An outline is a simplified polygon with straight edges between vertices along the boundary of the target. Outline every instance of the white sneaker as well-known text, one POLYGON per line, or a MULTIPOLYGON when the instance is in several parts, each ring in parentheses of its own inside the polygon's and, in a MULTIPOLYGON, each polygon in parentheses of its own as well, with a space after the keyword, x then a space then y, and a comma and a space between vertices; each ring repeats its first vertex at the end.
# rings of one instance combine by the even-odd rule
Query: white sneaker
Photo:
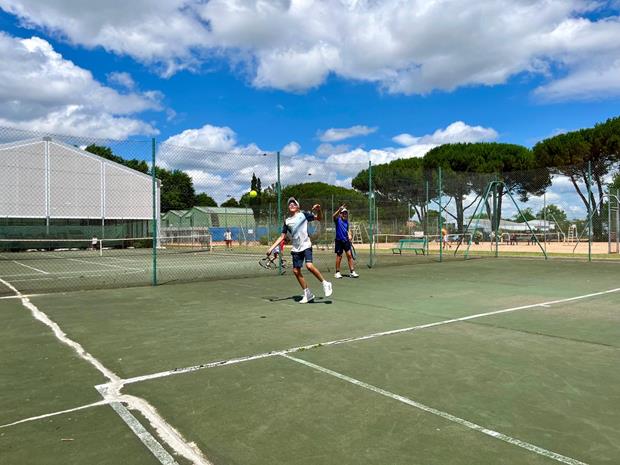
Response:
POLYGON ((323 281, 323 286, 325 298, 331 296, 333 292, 331 283, 326 281, 323 281))
POLYGON ((359 277, 359 273, 358 275, 355 271, 351 271, 350 276, 350 277, 354 278, 358 278, 359 277))
POLYGON ((340 272, 339 271, 335 273, 334 277, 337 279, 342 279, 342 276, 340 272))
POLYGON ((299 302, 301 304, 309 303, 309 302, 313 301, 315 297, 312 293, 309 288, 305 288, 307 289, 304 289, 304 294, 302 298, 299 302))

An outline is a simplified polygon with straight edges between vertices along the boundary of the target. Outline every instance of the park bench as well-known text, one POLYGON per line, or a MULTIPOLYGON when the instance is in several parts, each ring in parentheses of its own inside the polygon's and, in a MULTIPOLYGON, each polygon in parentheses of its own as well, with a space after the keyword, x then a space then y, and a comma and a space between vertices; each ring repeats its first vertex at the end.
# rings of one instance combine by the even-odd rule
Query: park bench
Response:
POLYGON ((423 255, 426 253, 427 245, 427 238, 415 238, 413 239, 403 239, 399 240, 397 247, 392 248, 393 254, 401 254, 405 250, 411 250, 415 251, 416 256, 420 251, 423 255))

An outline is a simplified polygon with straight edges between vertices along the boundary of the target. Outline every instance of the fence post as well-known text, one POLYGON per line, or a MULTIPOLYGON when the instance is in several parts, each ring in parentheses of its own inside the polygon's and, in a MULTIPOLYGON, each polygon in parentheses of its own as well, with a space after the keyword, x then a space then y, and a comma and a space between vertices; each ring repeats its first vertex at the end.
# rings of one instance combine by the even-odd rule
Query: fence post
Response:
POLYGON ((372 184, 372 164, 369 159, 368 170, 368 190, 369 212, 369 261, 368 266, 370 269, 374 265, 373 256, 374 234, 374 226, 373 222, 374 208, 374 196, 372 184))
POLYGON ((592 219, 593 215, 592 196, 591 183, 592 176, 591 171, 591 161, 588 161, 587 183, 588 191, 588 240, 588 261, 591 262, 592 260, 592 248, 593 230, 592 232, 593 223, 592 219))
POLYGON ((438 222, 439 228, 439 234, 440 248, 439 246, 440 253, 440 257, 439 261, 442 262, 443 260, 443 229, 442 206, 442 170, 440 165, 438 168, 438 193, 439 217, 438 222))
MULTIPOLYGON (((276 186, 277 196, 277 212, 278 224, 282 225, 283 221, 282 217, 281 194, 281 181, 280 158, 280 153, 278 150, 276 159, 277 161, 277 182, 276 186)), ((281 276, 282 272, 282 252, 278 256, 278 272, 281 276)), ((278 229, 276 229, 277 234, 278 229)))
POLYGON ((157 207, 158 209, 157 200, 156 166, 156 142, 155 138, 152 138, 152 204, 153 208, 152 231, 152 285, 157 287, 157 247, 159 238, 157 237, 158 233, 157 222, 157 207))

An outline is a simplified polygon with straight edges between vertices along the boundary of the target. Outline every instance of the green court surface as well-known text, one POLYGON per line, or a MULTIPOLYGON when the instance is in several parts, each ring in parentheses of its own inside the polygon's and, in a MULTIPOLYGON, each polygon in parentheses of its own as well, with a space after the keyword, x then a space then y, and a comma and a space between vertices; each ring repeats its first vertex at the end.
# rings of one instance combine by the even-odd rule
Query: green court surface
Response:
MULTIPOLYGON (((334 295, 304 306, 297 303, 300 291, 292 275, 258 274, 254 277, 178 284, 32 295, 29 301, 119 380, 99 393, 94 387, 109 382, 102 373, 64 344, 16 298, 0 299, 0 309, 7 323, 2 327, 3 367, 0 433, 3 450, 10 445, 11 463, 84 463, 344 464, 593 464, 620 464, 620 267, 612 262, 591 263, 489 258, 469 261, 428 262, 360 270, 361 278, 334 281, 334 295), (133 415, 171 455, 169 463, 147 448, 109 405, 97 406, 9 426, 14 421, 88 405, 101 400, 127 402, 133 415), (59 444, 49 421, 64 422, 68 418, 84 418, 84 441, 59 444), (19 451, 27 441, 50 447, 50 460, 23 462, 19 451), (169 426, 195 455, 173 454, 180 446, 157 434, 169 426)), ((308 282, 321 295, 314 279, 308 282)), ((18 283, 2 278, 24 292, 18 283)))

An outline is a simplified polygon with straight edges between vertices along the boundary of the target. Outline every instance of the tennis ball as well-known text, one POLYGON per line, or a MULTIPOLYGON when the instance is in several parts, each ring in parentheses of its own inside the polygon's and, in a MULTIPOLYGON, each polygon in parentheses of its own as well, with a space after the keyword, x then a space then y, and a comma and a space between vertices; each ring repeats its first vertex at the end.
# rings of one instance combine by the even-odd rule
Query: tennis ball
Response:
POLYGON ((249 194, 251 198, 253 198, 257 197, 258 193, 254 190, 251 190, 249 194))

